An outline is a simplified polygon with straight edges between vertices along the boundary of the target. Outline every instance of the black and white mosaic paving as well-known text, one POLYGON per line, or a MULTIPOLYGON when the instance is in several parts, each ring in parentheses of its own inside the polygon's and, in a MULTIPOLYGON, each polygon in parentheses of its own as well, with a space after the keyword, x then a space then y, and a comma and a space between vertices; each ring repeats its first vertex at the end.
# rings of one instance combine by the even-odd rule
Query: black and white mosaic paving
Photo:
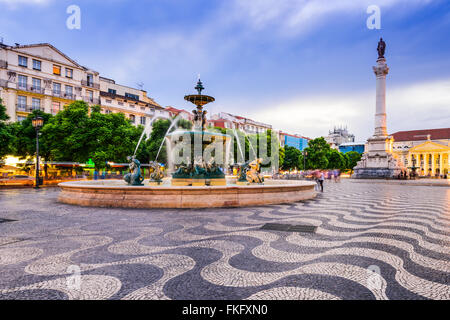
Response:
POLYGON ((181 210, 85 208, 61 204, 56 201, 59 189, 38 189, 0 190, 0 219, 11 220, 0 225, 0 299, 450 299, 450 188, 344 182, 325 184, 325 192, 313 200, 288 205, 242 208, 181 210), (308 225, 317 227, 314 233, 277 231, 261 229, 265 224, 308 225))

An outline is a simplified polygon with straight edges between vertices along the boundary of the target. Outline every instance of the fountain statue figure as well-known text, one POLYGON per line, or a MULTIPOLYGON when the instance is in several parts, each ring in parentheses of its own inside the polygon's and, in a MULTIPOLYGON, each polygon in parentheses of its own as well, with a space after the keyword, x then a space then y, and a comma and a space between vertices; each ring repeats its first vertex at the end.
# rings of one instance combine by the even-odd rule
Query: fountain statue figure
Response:
POLYGON ((131 161, 129 165, 129 170, 132 171, 124 176, 124 180, 130 185, 135 186, 143 186, 144 177, 141 175, 141 171, 140 167, 141 165, 139 160, 137 160, 134 156, 130 158, 127 159, 131 160, 131 161))
POLYGON ((149 164, 153 171, 150 175, 150 184, 154 184, 158 185, 162 183, 164 176, 164 175, 161 169, 161 165, 157 162, 155 161, 151 161, 149 164))
POLYGON ((261 166, 262 158, 258 158, 256 159, 250 162, 250 160, 241 165, 240 170, 240 176, 237 182, 239 184, 245 184, 256 183, 260 184, 264 183, 264 178, 261 174, 261 166))

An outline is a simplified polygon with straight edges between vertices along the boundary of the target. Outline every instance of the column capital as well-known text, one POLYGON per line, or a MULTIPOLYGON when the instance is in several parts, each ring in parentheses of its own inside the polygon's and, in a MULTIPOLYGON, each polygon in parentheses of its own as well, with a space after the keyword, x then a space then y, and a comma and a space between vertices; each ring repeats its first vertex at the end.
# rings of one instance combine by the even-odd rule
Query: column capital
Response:
POLYGON ((377 66, 374 66, 373 69, 374 72, 377 77, 381 77, 386 76, 389 72, 389 68, 386 63, 386 60, 383 58, 377 60, 377 66))

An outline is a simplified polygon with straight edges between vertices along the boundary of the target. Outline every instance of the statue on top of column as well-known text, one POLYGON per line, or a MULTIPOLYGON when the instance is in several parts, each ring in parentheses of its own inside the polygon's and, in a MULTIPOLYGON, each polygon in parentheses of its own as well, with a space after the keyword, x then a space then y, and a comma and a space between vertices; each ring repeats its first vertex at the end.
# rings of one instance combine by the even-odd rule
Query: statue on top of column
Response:
POLYGON ((384 58, 385 50, 386 48, 386 44, 382 38, 380 38, 380 41, 379 41, 377 49, 378 53, 378 59, 384 58))

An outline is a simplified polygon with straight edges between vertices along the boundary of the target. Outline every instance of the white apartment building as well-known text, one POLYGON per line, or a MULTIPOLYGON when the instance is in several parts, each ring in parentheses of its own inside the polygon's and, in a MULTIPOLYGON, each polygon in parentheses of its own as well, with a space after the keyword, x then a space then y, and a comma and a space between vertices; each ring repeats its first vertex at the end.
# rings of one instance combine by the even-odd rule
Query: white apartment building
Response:
POLYGON ((260 122, 255 121, 251 119, 240 116, 235 115, 224 112, 220 112, 220 113, 212 115, 208 122, 212 126, 216 126, 218 127, 234 129, 234 128, 247 132, 245 133, 253 134, 266 132, 267 130, 272 129, 272 125, 267 124, 260 122))
POLYGON ((140 124, 145 126, 153 117, 169 117, 170 115, 168 111, 157 103, 154 100, 147 96, 147 92, 144 90, 137 89, 122 85, 116 84, 114 80, 103 77, 100 77, 100 103, 103 113, 113 113, 120 112, 125 114, 134 124, 138 125, 140 124))
POLYGON ((99 104, 100 96, 99 73, 88 68, 82 66, 48 43, 38 44, 8 46, 0 43, 0 97, 7 109, 11 121, 21 121, 31 112, 36 109, 49 113, 55 114, 62 110, 63 106, 77 100, 83 100, 91 105, 99 104))
POLYGON ((7 109, 7 113, 10 117, 10 121, 20 121, 26 118, 28 114, 37 109, 47 113, 56 114, 66 105, 76 100, 82 100, 91 105, 100 105, 104 113, 115 112, 122 112, 136 125, 144 125, 152 118, 156 116, 169 117, 169 113, 152 99, 148 97, 146 91, 116 84, 114 80, 102 77, 95 71, 80 65, 50 44, 45 43, 41 44, 21 45, 10 46, 0 43, 0 97, 7 109))

